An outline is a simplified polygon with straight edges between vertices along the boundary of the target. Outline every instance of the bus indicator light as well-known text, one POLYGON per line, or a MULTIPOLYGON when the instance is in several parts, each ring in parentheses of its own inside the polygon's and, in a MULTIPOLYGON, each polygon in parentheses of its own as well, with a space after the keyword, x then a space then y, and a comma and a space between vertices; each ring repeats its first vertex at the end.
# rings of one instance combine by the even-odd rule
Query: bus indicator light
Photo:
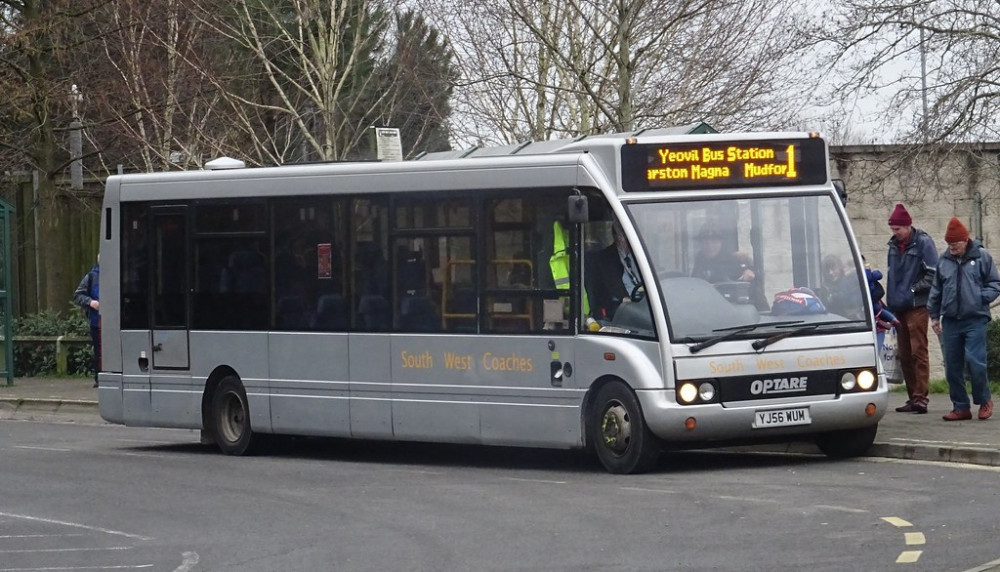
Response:
POLYGON ((690 430, 694 430, 696 427, 697 422, 695 418, 694 417, 690 417, 685 420, 684 424, 686 429, 690 431, 690 430))
POLYGON ((616 359, 616 354, 612 352, 605 352, 603 356, 605 361, 615 361, 616 359))

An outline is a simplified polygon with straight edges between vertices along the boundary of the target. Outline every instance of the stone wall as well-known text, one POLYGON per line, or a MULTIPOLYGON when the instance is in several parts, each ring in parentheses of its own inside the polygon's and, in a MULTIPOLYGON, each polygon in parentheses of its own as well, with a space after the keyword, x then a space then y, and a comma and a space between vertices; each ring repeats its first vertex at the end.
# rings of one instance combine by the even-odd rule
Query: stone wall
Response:
MULTIPOLYGON (((966 225, 973 237, 980 238, 993 256, 1000 260, 1000 143, 953 146, 945 149, 939 147, 883 146, 850 146, 830 147, 832 176, 844 180, 848 195, 847 208, 852 227, 862 252, 874 268, 885 270, 889 232, 887 218, 897 202, 902 202, 914 220, 914 226, 925 231, 933 238, 940 254, 947 248, 943 237, 950 217, 956 216, 966 225)), ((931 379, 943 379, 944 373, 940 347, 931 342, 931 379)), ((994 318, 1000 313, 994 305, 994 318)))

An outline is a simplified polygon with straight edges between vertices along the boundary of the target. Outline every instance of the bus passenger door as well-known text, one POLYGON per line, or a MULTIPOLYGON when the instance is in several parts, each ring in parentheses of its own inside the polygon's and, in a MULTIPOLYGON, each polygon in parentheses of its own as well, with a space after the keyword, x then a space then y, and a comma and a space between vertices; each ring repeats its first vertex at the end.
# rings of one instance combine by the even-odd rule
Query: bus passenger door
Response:
POLYGON ((187 218, 186 207, 174 207, 153 208, 152 296, 152 330, 150 364, 153 370, 189 370, 188 325, 189 288, 188 283, 187 218))

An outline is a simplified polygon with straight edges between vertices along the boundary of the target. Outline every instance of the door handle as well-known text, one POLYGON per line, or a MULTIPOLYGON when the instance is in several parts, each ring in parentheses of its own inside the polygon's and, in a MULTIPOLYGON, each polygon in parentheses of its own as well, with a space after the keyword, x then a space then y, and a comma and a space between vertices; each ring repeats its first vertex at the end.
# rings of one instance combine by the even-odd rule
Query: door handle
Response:
POLYGON ((152 351, 157 352, 162 351, 162 343, 157 343, 152 347, 152 351))

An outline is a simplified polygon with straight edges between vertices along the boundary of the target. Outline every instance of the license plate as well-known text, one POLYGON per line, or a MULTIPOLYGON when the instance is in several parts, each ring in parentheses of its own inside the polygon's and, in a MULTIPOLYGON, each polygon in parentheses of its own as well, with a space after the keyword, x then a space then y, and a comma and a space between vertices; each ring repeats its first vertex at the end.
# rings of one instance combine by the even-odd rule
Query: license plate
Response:
POLYGON ((804 425, 811 424, 811 419, 808 407, 802 408, 794 408, 771 410, 755 411, 752 426, 753 429, 804 425))

